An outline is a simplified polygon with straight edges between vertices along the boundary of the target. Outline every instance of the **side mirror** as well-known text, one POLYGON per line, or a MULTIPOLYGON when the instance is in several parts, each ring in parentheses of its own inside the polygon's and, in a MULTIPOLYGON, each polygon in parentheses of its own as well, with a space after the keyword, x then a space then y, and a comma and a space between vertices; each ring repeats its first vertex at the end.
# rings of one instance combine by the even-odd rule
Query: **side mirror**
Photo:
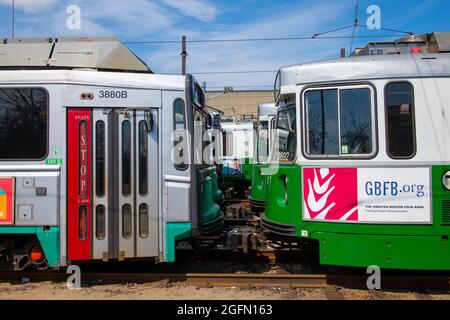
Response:
POLYGON ((151 111, 152 110, 147 110, 149 111, 145 111, 145 120, 147 131, 148 132, 152 132, 154 125, 154 120, 153 115, 151 111))

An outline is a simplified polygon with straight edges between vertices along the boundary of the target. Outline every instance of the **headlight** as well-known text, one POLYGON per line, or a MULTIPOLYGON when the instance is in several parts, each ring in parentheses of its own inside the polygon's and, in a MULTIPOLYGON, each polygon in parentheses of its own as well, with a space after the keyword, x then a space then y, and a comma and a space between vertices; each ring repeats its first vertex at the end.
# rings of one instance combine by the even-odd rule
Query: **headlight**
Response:
POLYGON ((442 178, 442 183, 445 188, 450 191, 450 171, 446 171, 448 172, 445 172, 442 178))

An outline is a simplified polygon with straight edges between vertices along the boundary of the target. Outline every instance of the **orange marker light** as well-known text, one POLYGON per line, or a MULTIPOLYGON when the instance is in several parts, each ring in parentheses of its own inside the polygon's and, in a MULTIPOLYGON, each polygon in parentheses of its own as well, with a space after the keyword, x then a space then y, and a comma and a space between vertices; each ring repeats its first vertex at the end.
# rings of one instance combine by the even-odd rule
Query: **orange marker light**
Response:
POLYGON ((32 261, 36 262, 40 262, 43 258, 43 254, 42 250, 38 247, 33 247, 30 253, 30 258, 31 256, 32 261))

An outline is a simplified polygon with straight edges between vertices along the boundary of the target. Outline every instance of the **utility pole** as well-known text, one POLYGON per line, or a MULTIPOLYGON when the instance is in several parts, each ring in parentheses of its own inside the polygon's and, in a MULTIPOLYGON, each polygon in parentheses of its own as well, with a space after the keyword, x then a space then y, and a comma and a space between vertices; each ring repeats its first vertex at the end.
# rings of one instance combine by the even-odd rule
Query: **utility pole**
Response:
POLYGON ((15 34, 15 0, 12 0, 12 38, 14 38, 15 34))
POLYGON ((355 12, 353 26, 351 42, 350 50, 349 54, 351 55, 353 51, 354 42, 356 33, 356 29, 358 28, 359 22, 359 14, 360 0, 356 0, 355 8, 355 12))
POLYGON ((182 75, 186 75, 186 59, 188 54, 187 52, 186 37, 184 34, 182 37, 182 50, 181 54, 182 58, 182 75))

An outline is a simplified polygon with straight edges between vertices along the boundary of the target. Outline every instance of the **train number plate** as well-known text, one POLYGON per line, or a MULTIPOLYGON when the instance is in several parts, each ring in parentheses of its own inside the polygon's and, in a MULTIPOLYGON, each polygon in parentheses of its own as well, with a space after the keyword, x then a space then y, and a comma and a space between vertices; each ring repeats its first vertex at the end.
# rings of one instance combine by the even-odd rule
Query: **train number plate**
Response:
POLYGON ((128 97, 128 92, 123 90, 100 90, 98 94, 99 99, 127 99, 128 97))

